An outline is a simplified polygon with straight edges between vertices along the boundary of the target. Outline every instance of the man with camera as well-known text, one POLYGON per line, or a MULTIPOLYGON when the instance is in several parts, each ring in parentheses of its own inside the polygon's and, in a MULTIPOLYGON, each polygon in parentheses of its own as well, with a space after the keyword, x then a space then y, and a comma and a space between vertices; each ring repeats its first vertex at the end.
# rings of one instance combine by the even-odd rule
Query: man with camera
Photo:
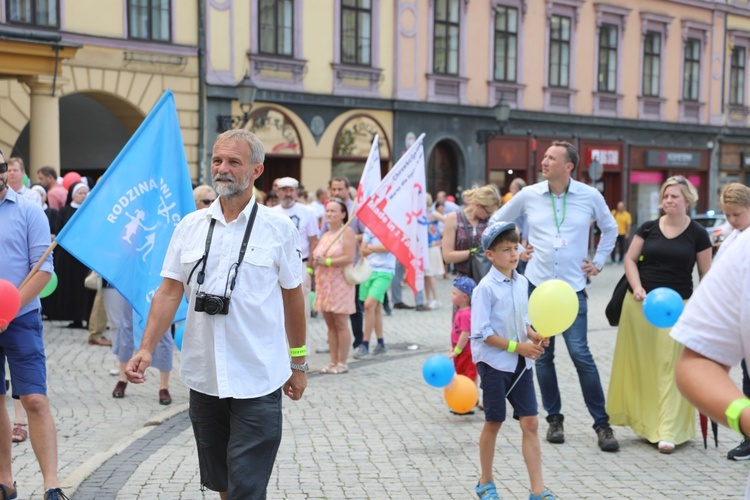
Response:
POLYGON ((198 451, 202 487, 221 493, 222 498, 264 498, 281 438, 281 391, 293 400, 300 400, 307 384, 304 301, 301 285, 303 270, 299 234, 290 218, 259 204, 253 196, 252 184, 264 171, 264 146, 255 135, 245 130, 231 130, 219 135, 214 146, 211 171, 219 200, 208 209, 188 214, 175 229, 162 269, 163 281, 153 299, 141 347, 127 365, 126 374, 132 383, 142 383, 154 349, 173 319, 185 292, 188 296, 189 306, 182 348, 182 379, 190 389, 190 415, 198 451))

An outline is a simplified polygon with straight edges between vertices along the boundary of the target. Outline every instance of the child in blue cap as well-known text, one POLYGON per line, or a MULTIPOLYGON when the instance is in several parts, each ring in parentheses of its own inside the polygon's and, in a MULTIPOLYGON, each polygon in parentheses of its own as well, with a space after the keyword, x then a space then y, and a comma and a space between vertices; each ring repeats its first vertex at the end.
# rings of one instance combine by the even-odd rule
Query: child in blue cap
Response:
POLYGON ((531 328, 527 313, 528 305, 528 281, 516 271, 519 260, 519 236, 513 223, 501 221, 488 227, 482 235, 482 246, 493 267, 474 289, 472 298, 471 339, 473 359, 481 379, 485 417, 485 422, 479 441, 481 475, 475 491, 479 498, 490 500, 499 498, 493 479, 493 463, 497 436, 506 417, 506 398, 513 407, 513 417, 519 421, 522 432, 522 452, 529 476, 531 489, 530 500, 554 500, 554 495, 544 486, 542 470, 541 451, 538 435, 538 411, 531 366, 544 353, 543 345, 548 344, 548 339, 544 339, 531 328))

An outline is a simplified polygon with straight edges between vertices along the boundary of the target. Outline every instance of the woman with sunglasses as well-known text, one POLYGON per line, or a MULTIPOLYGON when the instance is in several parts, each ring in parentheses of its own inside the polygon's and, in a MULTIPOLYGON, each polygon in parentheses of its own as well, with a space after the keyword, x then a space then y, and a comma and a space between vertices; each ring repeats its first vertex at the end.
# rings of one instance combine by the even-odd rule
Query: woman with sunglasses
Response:
POLYGON ((657 445, 660 453, 671 454, 677 446, 695 436, 695 409, 680 393, 675 383, 675 365, 684 347, 669 336, 670 328, 656 328, 644 318, 642 303, 647 293, 656 288, 667 287, 677 291, 686 302, 693 293, 693 269, 697 265, 700 279, 708 272, 711 264, 711 243, 705 229, 690 218, 689 213, 699 199, 695 187, 681 175, 666 179, 660 190, 662 216, 655 220, 643 223, 635 233, 624 262, 629 289, 623 304, 613 362, 607 404, 611 424, 629 426, 638 435, 657 445))
MULTIPOLYGON (((446 215, 444 221, 444 229, 442 239, 442 255, 445 263, 454 264, 457 274, 465 276, 469 274, 469 260, 471 256, 478 248, 481 253, 481 236, 486 227, 491 216, 499 209, 501 202, 499 194, 492 186, 488 185, 464 191, 462 195, 465 204, 463 210, 446 215)), ((470 276, 477 282, 483 277, 470 276)))
POLYGON ((345 225, 348 220, 348 212, 345 202, 338 198, 331 198, 325 206, 325 220, 329 229, 322 236, 313 253, 313 263, 315 267, 316 296, 313 307, 317 312, 322 312, 328 329, 328 342, 330 350, 330 363, 320 371, 326 374, 340 374, 348 372, 347 361, 352 334, 349 328, 349 316, 355 312, 355 286, 346 282, 343 269, 354 262, 357 242, 354 230, 345 225))
POLYGON ((207 208, 216 200, 217 196, 216 192, 211 186, 207 185, 198 185, 193 191, 194 198, 196 205, 196 210, 207 208))

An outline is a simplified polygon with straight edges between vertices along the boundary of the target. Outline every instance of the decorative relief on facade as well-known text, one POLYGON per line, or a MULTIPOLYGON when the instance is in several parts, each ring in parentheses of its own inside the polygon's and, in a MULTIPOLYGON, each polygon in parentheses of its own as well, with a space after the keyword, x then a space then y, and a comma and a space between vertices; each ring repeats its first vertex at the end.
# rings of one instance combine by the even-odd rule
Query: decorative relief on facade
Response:
POLYGON ((263 143, 266 149, 266 153, 271 155, 302 156, 301 144, 298 132, 287 116, 278 109, 268 107, 256 110, 251 113, 250 118, 245 128, 255 134, 263 143))

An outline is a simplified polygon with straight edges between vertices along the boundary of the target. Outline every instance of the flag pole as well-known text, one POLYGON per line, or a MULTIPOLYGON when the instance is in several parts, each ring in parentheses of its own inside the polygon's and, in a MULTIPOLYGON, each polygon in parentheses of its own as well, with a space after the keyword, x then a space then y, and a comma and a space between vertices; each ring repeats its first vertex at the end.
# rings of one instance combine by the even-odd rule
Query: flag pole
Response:
POLYGON ((46 259, 56 246, 57 246, 57 242, 53 241, 49 246, 41 257, 28 274, 21 284, 19 285, 18 290, 20 291, 27 283, 38 271, 43 264, 46 259))

